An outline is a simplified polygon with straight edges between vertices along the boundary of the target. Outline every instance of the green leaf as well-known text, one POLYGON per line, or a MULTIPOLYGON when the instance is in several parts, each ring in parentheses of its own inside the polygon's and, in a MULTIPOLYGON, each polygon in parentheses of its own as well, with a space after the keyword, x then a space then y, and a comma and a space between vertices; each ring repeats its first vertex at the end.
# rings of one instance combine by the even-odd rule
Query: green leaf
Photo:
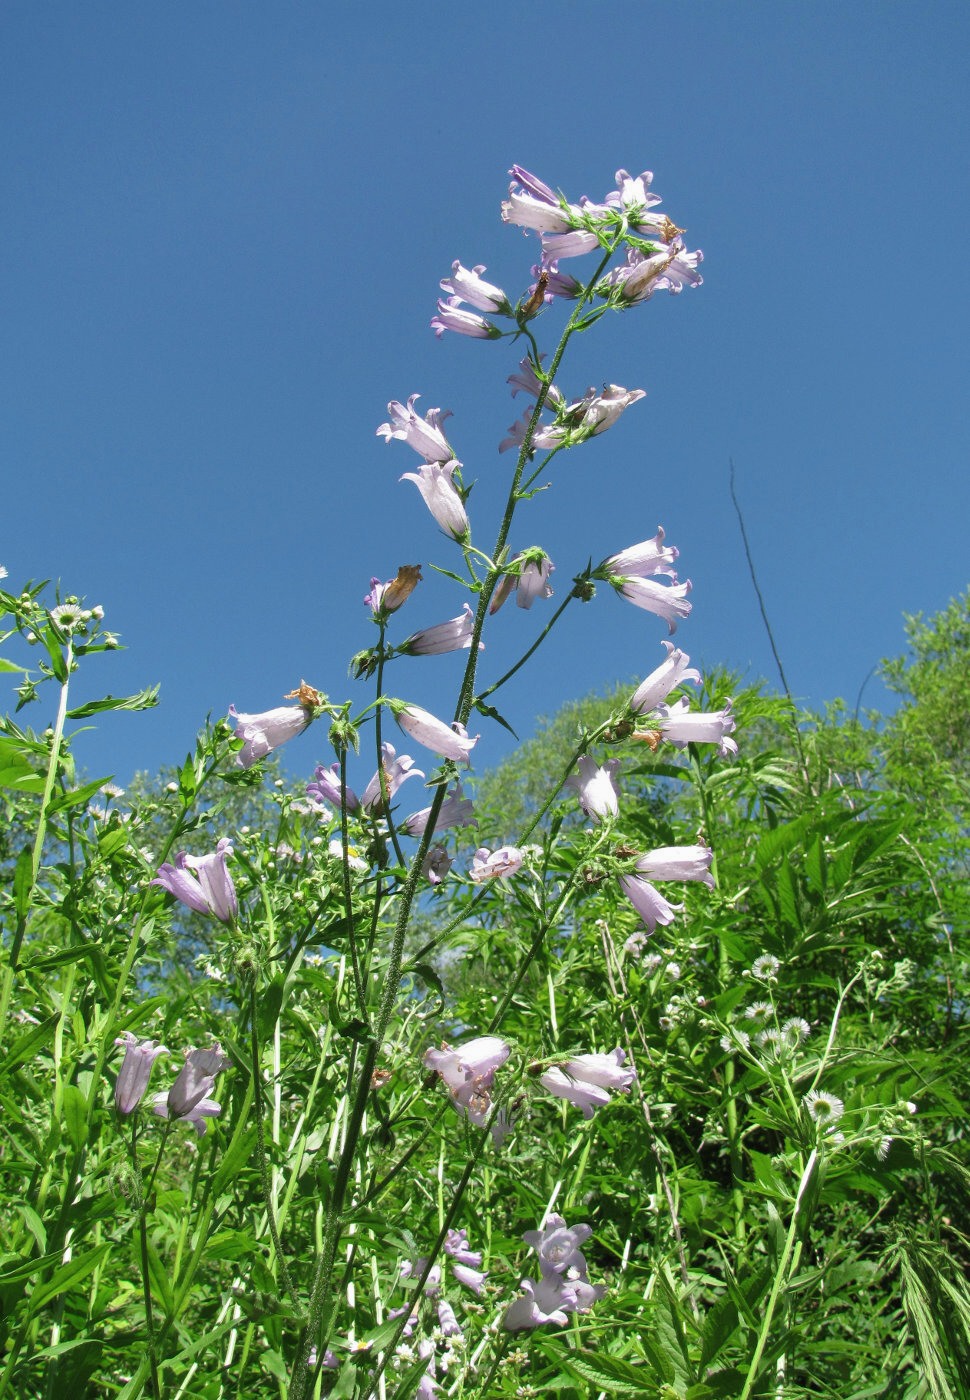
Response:
POLYGON ((31 1314, 35 1313, 53 1298, 71 1289, 96 1269, 112 1248, 110 1243, 105 1243, 86 1253, 74 1258, 57 1270, 49 1281, 35 1289, 30 1298, 29 1305, 31 1314))
POLYGON ((656 1381, 652 1366, 643 1364, 639 1366, 609 1355, 583 1351, 572 1353, 564 1353, 562 1360, 568 1370, 597 1389, 605 1391, 609 1395, 619 1395, 636 1397, 640 1400, 648 1400, 656 1395, 656 1381))
POLYGON ((699 1368, 704 1371, 712 1362, 737 1329, 739 1319, 737 1306, 730 1296, 724 1294, 707 1312, 703 1325, 699 1368))
POLYGON ((495 707, 483 701, 476 698, 474 702, 474 707, 479 714, 486 718, 490 718, 498 723, 503 727, 518 741, 519 736, 508 721, 501 715, 495 707))
POLYGON ((15 913, 19 923, 25 919, 29 908, 31 895, 33 887, 33 857, 31 848, 28 844, 22 850, 16 861, 13 883, 15 913))
POLYGON ((175 1312, 175 1300, 172 1288, 172 1276, 170 1264, 162 1260, 149 1234, 146 1239, 150 1282, 153 1295, 159 1300, 167 1319, 173 1319, 175 1312))
POLYGON ((236 1176, 248 1160, 256 1145, 258 1135, 256 1127, 252 1127, 238 1136, 234 1136, 214 1178, 212 1184, 212 1193, 218 1197, 232 1178, 236 1176))
POLYGON ((39 636, 47 651, 50 659, 52 672, 56 680, 63 686, 67 682, 68 676, 65 659, 62 652, 61 644, 52 627, 48 626, 40 631, 39 636))
POLYGON ((60 1012, 56 1012, 36 1026, 14 1043, 0 1065, 0 1078, 8 1074, 19 1065, 33 1058, 41 1048, 53 1039, 60 1016, 60 1012))
POLYGON ((0 657, 0 673, 7 673, 16 672, 26 674, 27 668, 20 666, 6 658, 0 657))
POLYGON ((99 700, 88 702, 67 712, 67 718, 73 720, 83 719, 108 710, 140 711, 158 705, 159 685, 155 685, 130 696, 124 697, 107 696, 99 700))
POLYGON ((89 800, 99 793, 101 789, 110 779, 110 775, 89 782, 78 788, 71 789, 58 795, 52 796, 47 808, 47 815, 50 816, 59 811, 86 805, 89 800))
POLYGON ((86 1143, 88 1129, 86 1097, 76 1084, 67 1084, 63 1091, 63 1110, 68 1139, 76 1150, 80 1150, 86 1143))

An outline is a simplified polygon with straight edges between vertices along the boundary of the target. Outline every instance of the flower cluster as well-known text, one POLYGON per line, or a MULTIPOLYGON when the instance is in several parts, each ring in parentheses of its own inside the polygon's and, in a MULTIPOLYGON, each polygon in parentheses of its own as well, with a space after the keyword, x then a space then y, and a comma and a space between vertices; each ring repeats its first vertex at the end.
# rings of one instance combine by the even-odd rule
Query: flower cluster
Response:
POLYGON ((550 1322, 565 1326, 569 1313, 585 1313, 607 1292, 604 1285, 590 1285, 586 1260, 579 1247, 592 1233, 591 1227, 584 1224, 568 1228, 561 1216, 551 1214, 539 1230, 525 1232, 523 1239, 539 1255, 539 1279, 523 1278, 520 1284, 524 1294, 511 1304, 504 1315, 503 1324, 507 1331, 527 1330, 550 1322))

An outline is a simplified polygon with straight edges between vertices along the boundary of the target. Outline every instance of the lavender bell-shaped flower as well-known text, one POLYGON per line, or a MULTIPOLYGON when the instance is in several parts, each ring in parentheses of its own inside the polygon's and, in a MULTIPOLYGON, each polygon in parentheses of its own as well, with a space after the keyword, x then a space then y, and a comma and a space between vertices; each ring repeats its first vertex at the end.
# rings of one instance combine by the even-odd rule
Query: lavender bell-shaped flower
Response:
MULTIPOLYGON (((466 603, 461 614, 445 622, 421 629, 410 636, 396 649, 400 652, 415 655, 434 655, 470 648, 473 634, 474 615, 470 606, 466 603)), ((478 651, 484 650, 484 643, 478 641, 478 651)))
POLYGON ((394 439, 403 441, 420 455, 426 463, 453 461, 454 454, 445 436, 441 425, 451 414, 450 410, 430 409, 423 418, 415 411, 413 405, 421 395, 415 394, 409 398, 406 406, 395 400, 388 404, 390 421, 379 426, 376 432, 388 442, 394 439))
POLYGON ((234 885, 227 867, 227 858, 232 852, 232 842, 227 838, 222 838, 217 844, 216 851, 201 857, 195 857, 181 851, 176 857, 175 865, 164 862, 151 884, 160 886, 196 912, 212 915, 224 923, 233 923, 238 912, 238 901, 234 885))
MULTIPOLYGON (((465 827, 477 824, 472 800, 464 797, 460 782, 447 795, 441 805, 435 824, 435 831, 439 832, 451 827, 465 827)), ((402 830, 409 836, 416 837, 423 834, 433 809, 429 806, 410 815, 402 825, 402 830)))
POLYGON ((475 853, 468 873, 471 880, 476 883, 517 873, 524 863, 525 855, 520 849, 512 846, 504 846, 491 853, 487 848, 479 848, 475 853))
POLYGON ((575 1056, 561 1064, 551 1067, 541 1075, 539 1081, 546 1090, 556 1096, 567 1100, 582 1109, 585 1118, 591 1118, 595 1109, 610 1101, 610 1091, 627 1093, 635 1077, 635 1070, 624 1067, 625 1052, 619 1047, 609 1054, 584 1054, 575 1056))
POLYGON ((217 1044, 210 1049, 193 1049, 187 1052, 184 1065, 169 1091, 155 1095, 153 1111, 165 1119, 183 1119, 191 1123, 200 1137, 205 1135, 207 1128, 206 1118, 218 1116, 222 1105, 208 1097, 215 1083, 215 1077, 229 1066, 230 1061, 222 1052, 221 1047, 217 1044))
POLYGON ((598 821, 618 816, 619 808, 619 791, 614 776, 620 765, 619 760, 611 759, 601 766, 592 757, 585 755, 579 758, 577 765, 579 772, 568 779, 565 786, 578 794, 580 805, 586 816, 598 821))
POLYGON ((403 782, 410 778, 425 776, 424 772, 415 768, 413 759, 408 755, 397 756, 394 746, 387 742, 381 745, 382 756, 381 767, 368 784, 360 798, 361 808, 370 815, 381 815, 384 810, 384 799, 381 783, 382 775, 386 786, 388 804, 392 801, 403 782))
POLYGON ((453 481, 453 475, 460 464, 455 460, 422 464, 417 473, 403 473, 400 479, 415 482, 426 505, 433 517, 444 533, 459 542, 468 538, 470 528, 469 520, 461 497, 453 481))
POLYGON ((353 790, 346 786, 341 787, 340 776, 340 762, 335 762, 329 767, 321 765, 315 769, 314 780, 306 785, 306 792, 309 797, 319 802, 328 802, 338 808, 345 804, 348 814, 358 810, 360 802, 353 790))
POLYGON ((667 649, 667 658, 639 686, 630 700, 630 709, 639 714, 647 714, 661 704, 674 689, 686 680, 699 684, 701 680, 700 673, 694 668, 689 668, 689 656, 675 647, 671 642, 665 640, 660 644, 667 649))
POLYGON ((467 761, 470 752, 478 741, 479 736, 470 739, 464 726, 457 722, 448 725, 417 705, 399 701, 391 701, 391 706, 399 726, 417 742, 444 758, 456 761, 467 761))
POLYGON ((637 862, 635 873, 621 876, 619 882, 624 892, 636 909, 648 931, 652 932, 658 924, 666 925, 674 921, 675 914, 684 906, 671 904, 650 882, 654 879, 701 882, 713 888, 714 880, 710 872, 712 853, 707 846, 693 846, 660 848, 641 857, 637 862))
POLYGON ((166 1047, 150 1039, 141 1039, 126 1031, 114 1043, 125 1048, 124 1058, 115 1085, 115 1107, 122 1116, 130 1115, 138 1106, 146 1092, 154 1062, 157 1057, 169 1053, 166 1047))
POLYGON ((276 707, 265 712, 250 714, 238 712, 232 704, 229 708, 229 716, 235 723, 235 736, 244 740, 244 746, 237 755, 236 761, 239 766, 248 768, 287 741, 305 730, 313 718, 312 710, 301 705, 276 707))

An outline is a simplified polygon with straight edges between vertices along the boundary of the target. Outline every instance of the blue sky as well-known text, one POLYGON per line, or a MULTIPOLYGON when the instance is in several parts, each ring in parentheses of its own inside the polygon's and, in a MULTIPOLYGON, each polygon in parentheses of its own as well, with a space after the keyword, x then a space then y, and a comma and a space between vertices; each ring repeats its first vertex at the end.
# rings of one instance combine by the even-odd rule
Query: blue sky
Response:
MULTIPOLYGON (((694 611, 677 639, 699 664, 727 663, 753 679, 774 674, 727 489, 732 457, 760 580, 793 691, 808 704, 856 694, 878 658, 902 650, 902 612, 934 612, 968 584, 967 263, 961 248, 970 217, 966 175, 970 10, 962 3, 587 5, 560 3, 289 5, 9 3, 0 16, 3 216, 0 449, 4 480, 0 557, 15 583, 48 575, 103 607, 129 650, 93 661, 78 679, 78 699, 162 682, 162 705, 150 714, 113 716, 77 741, 78 761, 91 773, 129 774, 180 760, 207 714, 268 708, 304 677, 336 698, 367 693, 347 681, 347 659, 375 635, 361 600, 373 573, 389 579, 401 562, 457 563, 403 473, 418 463, 408 448, 375 437, 388 401, 420 391, 422 407, 450 407, 449 438, 477 485, 470 509, 482 545, 493 535, 510 460, 495 449, 519 410, 504 384, 522 350, 430 333, 439 281, 457 257, 519 295, 538 247, 497 218, 514 161, 576 198, 612 190, 616 168, 652 169, 666 209, 705 253, 704 287, 606 319, 567 360, 559 382, 570 397, 605 381, 649 391, 610 433, 556 459, 552 488, 529 506, 512 542, 547 547, 562 591, 579 568, 664 527, 693 586, 694 611)), ((506 690, 503 708, 522 735, 565 700, 657 665, 664 625, 601 589, 506 690)), ((446 714, 451 708, 461 657, 407 658, 389 676, 388 690, 446 714)), ((463 597, 426 567, 426 582, 401 616, 400 634, 458 613, 463 597)), ((502 612, 482 662, 487 681, 533 638, 538 613, 502 612)), ((291 745, 287 765, 298 774, 331 757, 321 728, 291 745)), ((509 751, 501 731, 485 726, 478 767, 509 751)), ((551 310, 536 325, 550 348, 559 320, 551 310)), ((872 681, 865 702, 886 698, 872 681)))

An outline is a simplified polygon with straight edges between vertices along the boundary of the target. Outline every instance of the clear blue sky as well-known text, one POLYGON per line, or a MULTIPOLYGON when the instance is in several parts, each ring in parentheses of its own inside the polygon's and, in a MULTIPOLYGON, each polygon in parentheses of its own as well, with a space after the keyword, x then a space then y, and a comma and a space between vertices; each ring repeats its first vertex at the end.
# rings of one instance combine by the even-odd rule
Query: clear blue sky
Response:
MULTIPOLYGON (((78 697, 163 684, 159 710, 107 718, 76 750, 88 772, 129 774, 181 759, 206 715, 273 705, 302 678, 342 698, 348 658, 375 635, 361 600, 372 573, 389 579, 400 562, 453 562, 412 485, 397 481, 418 459, 374 436, 387 402, 420 391, 423 405, 453 408, 448 435, 478 485, 472 504, 477 533, 489 539, 509 461, 495 447, 518 412, 505 387, 516 349, 431 334, 438 284, 456 257, 520 294, 538 246, 497 218, 514 161, 576 198, 610 191, 616 168, 652 169, 666 209, 705 252, 705 286, 610 319, 586 340, 561 379, 568 394, 607 380, 649 391, 610 433, 558 459, 554 487, 535 502, 512 542, 544 544, 563 590, 577 568, 665 527, 693 584, 694 613, 677 637, 698 663, 726 662, 753 678, 774 674, 727 489, 732 456, 760 577, 793 691, 809 704, 856 694, 875 661, 902 649, 902 612, 935 611, 968 584, 967 268, 970 9, 962 3, 695 3, 680 6, 531 3, 371 5, 6 2, 0 16, 0 167, 3 189, 0 454, 4 479, 0 556, 14 583, 49 575, 101 605, 129 649, 89 664, 78 697)), ((663 624, 605 592, 576 614, 505 697, 504 708, 522 734, 564 700, 658 664, 663 624)), ((460 656, 401 661, 387 689, 443 712, 451 707, 460 656)), ((482 665, 487 679, 533 636, 538 616, 509 609, 482 665)), ((462 598, 439 580, 411 599, 400 632, 457 614, 462 598)), ((331 758, 321 729, 290 746, 287 765, 297 774, 331 758)), ((501 732, 487 727, 476 754, 482 767, 509 749, 501 732)))

